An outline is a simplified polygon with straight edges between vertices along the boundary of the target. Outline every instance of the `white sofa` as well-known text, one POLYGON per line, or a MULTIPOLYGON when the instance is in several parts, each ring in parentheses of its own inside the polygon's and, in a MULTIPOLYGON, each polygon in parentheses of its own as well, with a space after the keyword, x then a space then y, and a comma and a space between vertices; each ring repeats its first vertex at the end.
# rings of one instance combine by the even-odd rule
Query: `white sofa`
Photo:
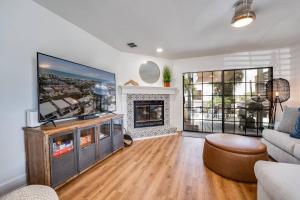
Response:
POLYGON ((280 132, 275 130, 265 129, 262 134, 263 138, 262 137, 262 141, 267 147, 268 154, 277 161, 280 162, 287 163, 300 164, 300 139, 297 139, 290 137, 288 133, 286 133, 280 132))
POLYGON ((263 161, 259 161, 255 163, 254 171, 255 169, 255 174, 258 180, 257 189, 257 200, 300 200, 300 165, 272 162, 263 161))

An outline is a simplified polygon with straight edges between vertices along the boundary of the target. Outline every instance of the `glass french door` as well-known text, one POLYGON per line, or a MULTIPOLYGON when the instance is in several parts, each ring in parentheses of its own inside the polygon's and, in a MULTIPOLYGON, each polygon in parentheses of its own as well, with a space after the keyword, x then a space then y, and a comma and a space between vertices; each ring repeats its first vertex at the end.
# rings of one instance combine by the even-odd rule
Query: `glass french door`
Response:
POLYGON ((266 99, 265 88, 266 81, 273 79, 273 71, 271 66, 266 68, 262 68, 235 70, 213 71, 183 73, 183 96, 184 108, 183 125, 185 131, 194 131, 208 133, 215 133, 222 132, 257 136, 261 135, 261 131, 268 126, 270 113, 271 109, 270 104, 266 99))

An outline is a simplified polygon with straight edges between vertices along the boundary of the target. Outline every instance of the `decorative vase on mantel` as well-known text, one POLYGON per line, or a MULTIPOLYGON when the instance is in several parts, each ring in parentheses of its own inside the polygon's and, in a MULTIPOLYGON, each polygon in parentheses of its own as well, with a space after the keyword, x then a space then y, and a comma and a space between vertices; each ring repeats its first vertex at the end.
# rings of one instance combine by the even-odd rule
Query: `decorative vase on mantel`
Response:
POLYGON ((171 77, 171 71, 170 69, 166 64, 163 69, 163 75, 164 87, 170 87, 171 77))

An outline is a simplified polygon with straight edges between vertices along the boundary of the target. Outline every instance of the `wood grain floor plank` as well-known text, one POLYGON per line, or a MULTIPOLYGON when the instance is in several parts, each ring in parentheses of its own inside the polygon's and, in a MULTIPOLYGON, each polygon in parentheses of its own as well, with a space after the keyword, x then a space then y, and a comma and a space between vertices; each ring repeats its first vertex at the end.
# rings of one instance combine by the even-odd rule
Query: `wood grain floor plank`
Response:
POLYGON ((251 200, 256 199, 256 184, 248 184, 236 182, 222 177, 214 173, 205 167, 202 160, 202 152, 204 140, 200 138, 190 138, 177 135, 140 141, 135 142, 133 146, 124 149, 100 163, 69 183, 57 190, 59 196, 61 200, 86 200, 155 200, 233 200, 251 200))

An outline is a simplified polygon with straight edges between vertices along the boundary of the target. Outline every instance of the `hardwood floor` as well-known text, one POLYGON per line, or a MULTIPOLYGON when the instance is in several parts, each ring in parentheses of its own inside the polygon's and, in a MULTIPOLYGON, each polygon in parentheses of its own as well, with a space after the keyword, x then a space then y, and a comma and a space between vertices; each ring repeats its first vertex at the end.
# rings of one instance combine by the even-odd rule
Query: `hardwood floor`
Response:
POLYGON ((57 191, 61 200, 91 199, 97 199, 101 200, 106 199, 143 200, 154 200, 161 199, 170 200, 174 199, 187 200, 192 199, 219 200, 247 200, 256 199, 256 184, 247 184, 235 182, 224 178, 210 171, 203 165, 202 156, 202 151, 204 140, 200 138, 192 138, 176 135, 165 137, 135 142, 133 146, 122 150, 117 153, 103 162, 99 164, 69 183, 57 191))

